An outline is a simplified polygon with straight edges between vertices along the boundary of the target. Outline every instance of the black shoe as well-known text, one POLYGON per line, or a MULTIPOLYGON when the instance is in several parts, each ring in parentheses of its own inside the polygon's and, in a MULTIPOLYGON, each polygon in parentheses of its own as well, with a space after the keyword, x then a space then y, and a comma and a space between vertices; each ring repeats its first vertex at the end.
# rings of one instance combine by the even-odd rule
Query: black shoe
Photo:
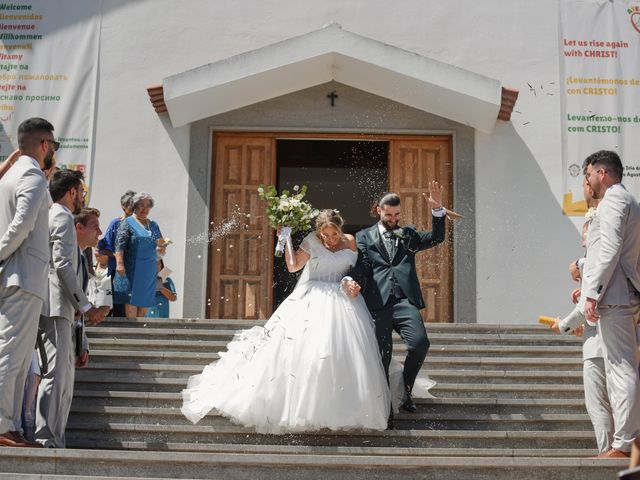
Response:
POLYGON ((401 405, 400 408, 405 411, 410 413, 414 413, 417 411, 417 407, 413 400, 410 392, 406 392, 404 401, 401 405))

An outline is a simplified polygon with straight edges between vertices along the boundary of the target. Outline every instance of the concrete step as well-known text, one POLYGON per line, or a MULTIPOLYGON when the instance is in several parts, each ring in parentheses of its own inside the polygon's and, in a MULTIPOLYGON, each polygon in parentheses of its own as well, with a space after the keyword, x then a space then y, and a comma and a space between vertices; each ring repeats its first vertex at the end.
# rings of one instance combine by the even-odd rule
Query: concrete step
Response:
POLYGON ((493 398, 582 398, 584 394, 582 385, 560 384, 523 384, 519 383, 503 384, 439 383, 431 390, 436 397, 493 398))
MULTIPOLYGON (((499 356, 530 357, 534 358, 545 357, 555 357, 559 358, 578 357, 582 354, 582 347, 578 345, 541 346, 537 345, 490 345, 462 344, 460 345, 436 345, 431 347, 428 354, 430 357, 449 356, 499 356)), ((107 337, 101 338, 90 338, 91 352, 98 350, 119 351, 117 350, 127 351, 136 350, 142 352, 168 353, 172 351, 181 352, 200 352, 207 353, 225 351, 228 342, 223 341, 189 340, 176 340, 124 339, 107 337)), ((406 345, 397 342, 393 347, 393 351, 398 354, 406 352, 406 345)))
MULTIPOLYGON (((508 414, 457 412, 446 411, 434 412, 420 411, 412 414, 401 412, 395 416, 395 428, 401 430, 414 429, 461 430, 477 429, 492 430, 591 430, 590 418, 585 414, 560 414, 540 413, 534 414, 514 413, 508 414)), ((121 406, 81 405, 77 404, 72 407, 73 420, 82 423, 97 421, 111 423, 160 424, 167 425, 192 425, 183 415, 178 407, 143 407, 121 406)), ((220 415, 210 414, 199 422, 198 425, 217 426, 231 426, 230 421, 220 415)))
POLYGON ((263 326, 267 321, 259 320, 253 320, 235 319, 231 320, 209 319, 183 318, 174 318, 170 319, 160 318, 139 318, 133 319, 108 317, 102 323, 95 327, 87 327, 91 329, 98 329, 108 327, 141 328, 169 328, 192 329, 223 329, 233 331, 249 328, 253 326, 263 326))
MULTIPOLYGON (((524 357, 468 356, 433 356, 428 354, 424 365, 429 368, 474 369, 503 369, 528 371, 535 370, 573 370, 581 372, 583 363, 580 354, 573 357, 540 357, 528 356, 524 357)), ((133 366, 146 364, 163 365, 183 365, 198 366, 201 370, 203 366, 219 358, 218 352, 176 352, 172 351, 160 352, 154 352, 134 350, 104 350, 91 348, 90 367, 108 363, 133 366)), ((397 353, 393 356, 399 361, 404 361, 404 353, 397 353)))
MULTIPOLYGON (((92 329, 98 329, 108 327, 141 328, 169 328, 192 329, 206 329, 229 330, 234 331, 263 325, 267 322, 262 320, 228 319, 167 319, 145 318, 132 319, 118 318, 108 318, 97 327, 88 327, 92 329)), ((532 319, 532 324, 503 325, 497 324, 481 324, 461 323, 457 324, 449 323, 426 323, 426 328, 429 333, 454 333, 460 335, 466 335, 482 333, 486 334, 527 335, 544 335, 550 338, 557 338, 558 334, 554 333, 548 328, 535 323, 536 319, 532 319)))
POLYGON ((143 441, 157 443, 160 450, 163 443, 207 443, 280 444, 322 446, 355 446, 443 448, 477 448, 480 444, 485 448, 500 448, 587 449, 596 448, 592 432, 587 430, 566 430, 562 431, 542 430, 440 430, 418 429, 377 432, 360 431, 338 432, 323 431, 315 433, 275 435, 265 435, 254 433, 251 429, 230 425, 173 425, 169 428, 163 424, 141 424, 109 422, 98 419, 88 422, 81 422, 70 419, 67 430, 67 438, 76 441, 143 441))
POLYGON ((616 471, 624 467, 627 462, 618 460, 597 460, 585 458, 489 457, 463 457, 459 455, 443 457, 380 455, 343 455, 227 453, 123 451, 95 450, 0 449, 0 470, 4 472, 29 473, 37 465, 38 471, 55 472, 58 476, 65 475, 69 478, 80 475, 129 478, 133 476, 157 478, 222 478, 236 480, 252 479, 278 475, 287 479, 307 479, 348 478, 352 480, 391 480, 413 478, 452 480, 462 478, 512 480, 516 471, 520 477, 534 479, 554 478, 592 480, 614 477, 616 471))
POLYGON ((90 358, 90 364, 97 362, 123 362, 138 363, 150 362, 158 364, 202 365, 203 366, 215 360, 219 359, 219 354, 210 352, 191 352, 169 351, 151 351, 129 350, 117 350, 95 349, 91 345, 90 358))
MULTIPOLYGON (((265 322, 261 321, 201 320, 196 321, 157 319, 139 319, 135 321, 107 319, 96 327, 87 326, 87 332, 99 336, 114 336, 125 335, 130 337, 143 336, 149 337, 170 335, 179 336, 194 336, 201 335, 209 338, 222 337, 226 339, 230 338, 239 331, 250 328, 263 326, 265 322)), ((431 337, 446 342, 465 343, 520 340, 526 343, 540 343, 557 342, 565 344, 580 344, 580 339, 570 336, 559 335, 544 327, 520 325, 507 326, 495 325, 453 324, 426 324, 426 329, 431 337)), ((399 335, 395 332, 393 336, 395 340, 400 340, 399 335)))
MULTIPOLYGON (((454 413, 494 414, 527 414, 531 415, 548 414, 585 414, 584 398, 580 397, 573 399, 542 398, 538 399, 528 398, 518 399, 478 398, 414 398, 419 412, 430 413, 445 412, 454 413)), ((166 407, 180 408, 182 401, 181 393, 175 392, 161 392, 102 390, 81 390, 75 389, 73 406, 113 406, 147 408, 166 407)))
MULTIPOLYGON (((99 326, 97 327, 89 327, 87 331, 91 338, 144 339, 196 340, 222 341, 227 342, 231 340, 236 331, 228 329, 196 328, 151 328, 99 326)), ((580 340, 572 336, 539 334, 503 333, 475 333, 463 334, 455 332, 449 333, 430 332, 429 337, 432 343, 437 345, 460 344, 505 345, 580 345, 580 340)), ((398 335, 394 335, 394 343, 401 343, 402 339, 398 335)))
MULTIPOLYGON (((102 476, 104 475, 97 476, 84 474, 82 475, 71 475, 65 474, 61 475, 53 474, 41 474, 19 473, 0 473, 0 480, 8 479, 9 480, 83 480, 87 479, 94 480, 156 480, 160 477, 137 477, 125 476, 127 477, 119 476, 116 477, 112 476, 102 476)), ((170 479, 167 477, 161 477, 165 480, 186 480, 183 478, 177 479, 179 478, 170 479)), ((198 479, 190 479, 194 480, 198 479)))
MULTIPOLYGON (((458 452, 445 448, 423 448, 409 447, 335 446, 324 446, 261 444, 242 444, 172 443, 166 443, 162 446, 168 451, 226 453, 261 454, 300 454, 333 455, 376 456, 383 455, 432 457, 455 456, 458 452)), ((592 457, 598 452, 593 449, 540 449, 530 448, 526 449, 496 448, 469 448, 464 450, 464 456, 471 457, 501 456, 506 457, 570 457, 577 458, 592 457)), ((85 440, 83 445, 67 445, 71 448, 99 448, 109 444, 109 449, 120 450, 153 450, 157 444, 143 441, 117 442, 102 444, 85 440)))
MULTIPOLYGON (((431 391, 437 397, 481 397, 504 398, 579 398, 583 396, 583 386, 577 383, 573 384, 557 382, 553 383, 525 383, 521 382, 501 383, 484 382, 480 383, 470 381, 453 383, 439 382, 431 391)), ((76 373, 75 387, 79 389, 86 390, 124 390, 163 392, 179 392, 186 387, 188 375, 179 377, 147 376, 129 371, 121 372, 106 372, 96 376, 91 370, 81 370, 76 373)))
MULTIPOLYGON (((519 370, 509 370, 434 368, 429 367, 422 370, 431 378, 439 382, 476 383, 513 383, 517 381, 521 383, 568 383, 582 385, 582 372, 578 370, 545 370, 541 371, 519 370)), ((124 375, 136 374, 141 378, 187 378, 192 375, 198 374, 203 370, 201 365, 170 365, 119 363, 108 363, 98 364, 90 363, 89 367, 82 372, 77 373, 78 378, 105 374, 124 375)))

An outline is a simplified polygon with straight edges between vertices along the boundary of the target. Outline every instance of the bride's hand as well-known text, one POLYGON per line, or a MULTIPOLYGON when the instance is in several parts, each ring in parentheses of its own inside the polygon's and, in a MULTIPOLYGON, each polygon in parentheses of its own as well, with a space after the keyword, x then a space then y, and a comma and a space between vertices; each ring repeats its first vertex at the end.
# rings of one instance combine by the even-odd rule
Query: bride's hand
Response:
POLYGON ((359 284, 356 282, 352 280, 345 282, 345 288, 347 295, 353 298, 356 298, 360 292, 361 288, 359 284))
POLYGON ((442 191, 441 187, 437 181, 430 181, 429 184, 429 196, 425 193, 423 193, 423 196, 432 209, 438 209, 442 207, 442 191))

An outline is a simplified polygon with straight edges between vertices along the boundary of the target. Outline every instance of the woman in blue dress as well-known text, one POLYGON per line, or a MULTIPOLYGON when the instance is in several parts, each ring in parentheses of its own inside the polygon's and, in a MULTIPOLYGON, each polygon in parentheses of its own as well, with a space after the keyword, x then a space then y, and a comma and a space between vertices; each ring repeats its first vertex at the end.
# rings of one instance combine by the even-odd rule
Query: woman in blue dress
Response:
POLYGON ((162 235, 156 222, 148 218, 149 213, 154 204, 153 198, 147 193, 139 192, 133 198, 133 214, 122 221, 119 226, 116 241, 116 274, 114 280, 114 294, 124 295, 127 300, 125 304, 125 313, 128 318, 144 317, 148 308, 153 307, 155 303, 156 282, 158 259, 164 254, 166 246, 163 242, 162 235))

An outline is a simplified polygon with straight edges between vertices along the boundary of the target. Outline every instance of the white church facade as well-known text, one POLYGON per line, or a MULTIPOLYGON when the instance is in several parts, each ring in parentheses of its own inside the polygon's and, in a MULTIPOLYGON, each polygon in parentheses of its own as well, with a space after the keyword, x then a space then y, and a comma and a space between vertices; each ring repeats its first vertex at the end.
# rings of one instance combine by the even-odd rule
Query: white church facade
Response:
POLYGON ((268 229, 256 191, 258 184, 308 184, 310 200, 319 208, 338 208, 353 229, 373 223, 367 211, 373 196, 383 190, 399 191, 404 200, 405 221, 428 230, 431 216, 420 196, 431 178, 444 184, 446 205, 464 218, 447 222, 447 242, 421 256, 420 271, 428 321, 471 323, 534 323, 539 314, 560 315, 570 309, 568 263, 581 255, 579 230, 563 208, 558 1, 490 0, 482 3, 410 0, 403 2, 261 2, 144 0, 133 2, 104 0, 101 13, 98 82, 95 109, 95 143, 91 179, 91 204, 103 211, 104 223, 118 212, 118 197, 127 189, 150 192, 157 202, 151 214, 173 243, 166 259, 179 292, 179 302, 172 306, 173 317, 267 318, 277 301, 278 265, 273 262, 273 232, 268 229))

